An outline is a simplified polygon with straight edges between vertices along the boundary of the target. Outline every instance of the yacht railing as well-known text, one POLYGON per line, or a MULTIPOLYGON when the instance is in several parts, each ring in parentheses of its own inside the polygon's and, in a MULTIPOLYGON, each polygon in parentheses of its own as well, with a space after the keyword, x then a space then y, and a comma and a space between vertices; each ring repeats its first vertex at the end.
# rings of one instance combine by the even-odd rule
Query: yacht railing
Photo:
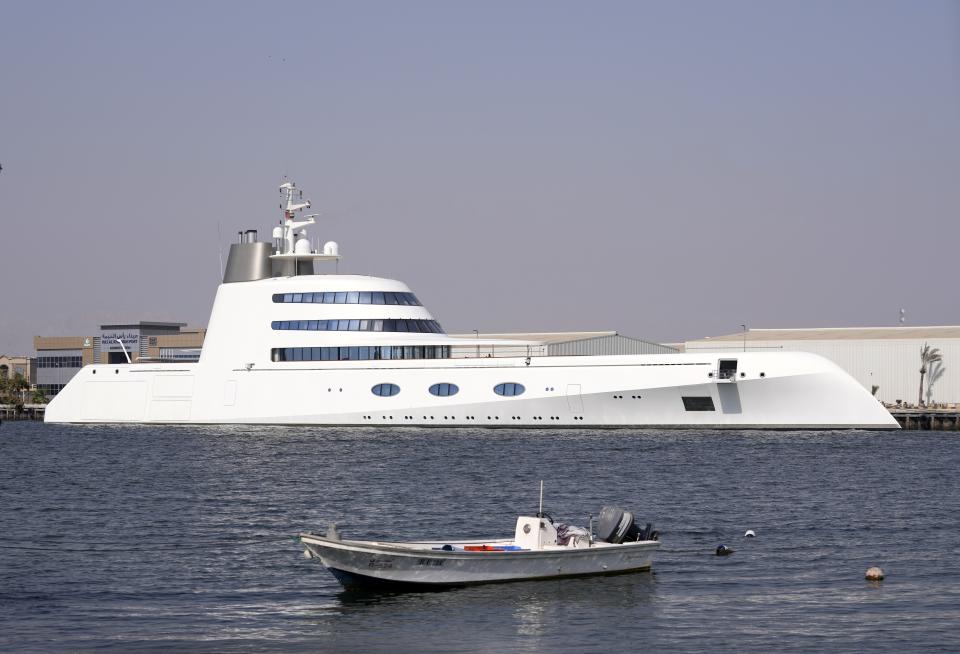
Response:
POLYGON ((479 358, 540 357, 548 355, 546 345, 529 346, 515 345, 503 345, 499 346, 490 344, 475 346, 465 344, 451 346, 450 358, 463 359, 479 358))

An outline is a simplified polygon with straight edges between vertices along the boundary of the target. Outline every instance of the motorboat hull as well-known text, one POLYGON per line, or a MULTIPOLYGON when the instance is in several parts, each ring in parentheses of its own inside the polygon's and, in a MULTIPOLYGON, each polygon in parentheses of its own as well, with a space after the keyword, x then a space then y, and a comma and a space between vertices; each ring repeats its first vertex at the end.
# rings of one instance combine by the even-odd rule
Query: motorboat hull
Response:
MULTIPOLYGON (((653 555, 659 546, 659 541, 642 541, 618 544, 596 543, 590 547, 559 547, 540 550, 516 551, 444 551, 440 549, 444 544, 459 546, 464 543, 442 542, 391 544, 366 541, 333 540, 310 534, 301 534, 300 540, 312 557, 318 558, 345 586, 407 586, 442 587, 578 576, 616 574, 650 569, 653 555)), ((482 542, 490 545, 510 544, 514 541, 490 540, 482 542)))

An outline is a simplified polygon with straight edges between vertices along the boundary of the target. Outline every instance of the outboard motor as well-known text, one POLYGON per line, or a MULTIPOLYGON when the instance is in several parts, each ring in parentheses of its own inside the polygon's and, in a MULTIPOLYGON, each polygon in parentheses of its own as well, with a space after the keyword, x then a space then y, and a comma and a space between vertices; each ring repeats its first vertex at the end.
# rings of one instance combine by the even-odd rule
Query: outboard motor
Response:
POLYGON ((605 506, 601 510, 598 521, 597 534, 597 540, 618 544, 625 542, 648 540, 657 540, 659 535, 653 528, 651 523, 647 523, 644 529, 640 529, 635 523, 633 514, 616 507, 605 506))

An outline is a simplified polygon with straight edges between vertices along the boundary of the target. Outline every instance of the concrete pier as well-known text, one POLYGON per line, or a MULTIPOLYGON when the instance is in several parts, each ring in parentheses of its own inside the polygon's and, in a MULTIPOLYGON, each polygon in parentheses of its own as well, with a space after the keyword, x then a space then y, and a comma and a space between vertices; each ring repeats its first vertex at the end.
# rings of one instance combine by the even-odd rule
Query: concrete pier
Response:
POLYGON ((891 414, 899 423, 903 429, 916 430, 947 431, 960 431, 960 409, 954 408, 911 408, 887 407, 891 414))
POLYGON ((26 404, 21 406, 10 404, 0 404, 0 420, 43 420, 46 407, 46 404, 26 404))

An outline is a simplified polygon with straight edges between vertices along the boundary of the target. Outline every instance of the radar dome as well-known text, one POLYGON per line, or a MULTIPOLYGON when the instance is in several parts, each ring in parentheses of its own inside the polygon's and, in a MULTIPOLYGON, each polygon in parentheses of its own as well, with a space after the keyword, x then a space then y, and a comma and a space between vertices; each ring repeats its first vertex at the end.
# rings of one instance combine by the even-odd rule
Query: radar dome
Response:
POLYGON ((284 232, 283 227, 277 226, 273 228, 272 234, 272 238, 277 239, 282 239, 284 236, 284 232))
POLYGON ((305 238, 301 238, 296 241, 294 250, 296 254, 308 254, 311 252, 309 240, 305 238))
POLYGON ((336 241, 330 241, 325 243, 323 247, 323 251, 324 255, 333 256, 338 256, 339 247, 336 241))

